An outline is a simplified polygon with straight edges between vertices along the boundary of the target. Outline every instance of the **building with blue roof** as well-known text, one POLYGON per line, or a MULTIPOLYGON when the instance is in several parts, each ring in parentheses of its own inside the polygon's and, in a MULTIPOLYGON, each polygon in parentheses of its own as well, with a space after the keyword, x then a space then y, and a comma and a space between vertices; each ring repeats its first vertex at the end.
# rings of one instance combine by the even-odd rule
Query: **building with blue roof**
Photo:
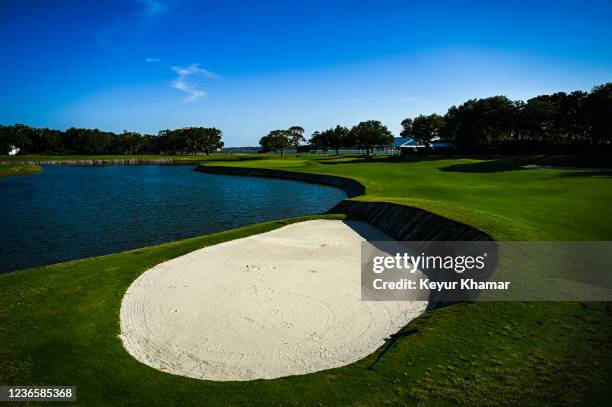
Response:
MULTIPOLYGON (((413 138, 413 137, 408 136, 406 137, 396 137, 394 140, 393 147, 398 150, 403 154, 415 153, 424 148, 427 147, 425 144, 413 138)), ((446 139, 442 139, 439 137, 435 137, 432 141, 429 147, 433 150, 442 151, 447 151, 455 148, 455 144, 454 140, 446 139)))

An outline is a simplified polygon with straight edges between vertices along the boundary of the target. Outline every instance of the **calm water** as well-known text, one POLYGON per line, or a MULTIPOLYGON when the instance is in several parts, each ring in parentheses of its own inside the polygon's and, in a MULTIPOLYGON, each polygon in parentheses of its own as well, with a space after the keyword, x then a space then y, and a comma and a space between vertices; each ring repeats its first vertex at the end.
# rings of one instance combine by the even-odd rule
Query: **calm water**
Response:
POLYGON ((229 229, 271 219, 324 212, 346 197, 343 191, 335 188, 292 181, 262 178, 206 174, 193 171, 193 166, 157 165, 118 165, 114 166, 45 166, 43 173, 24 176, 0 178, 0 272, 12 271, 28 267, 105 254, 229 229))

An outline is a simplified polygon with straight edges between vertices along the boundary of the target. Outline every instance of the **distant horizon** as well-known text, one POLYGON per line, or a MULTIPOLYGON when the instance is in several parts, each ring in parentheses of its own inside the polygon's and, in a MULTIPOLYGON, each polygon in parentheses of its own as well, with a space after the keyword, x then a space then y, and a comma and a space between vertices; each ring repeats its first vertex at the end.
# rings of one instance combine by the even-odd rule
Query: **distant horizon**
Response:
POLYGON ((155 135, 158 131, 196 125, 222 129, 226 146, 256 146, 259 139, 270 130, 297 125, 305 128, 307 134, 337 125, 351 126, 375 118, 399 136, 401 120, 421 114, 445 113, 448 108, 474 98, 504 95, 513 100, 526 100, 537 95, 578 90, 590 91, 593 86, 612 81, 612 5, 604 1, 575 1, 490 4, 480 0, 465 6, 444 2, 435 6, 386 0, 375 4, 314 1, 306 5, 278 3, 232 5, 184 0, 151 0, 111 1, 98 4, 62 1, 52 4, 40 0, 26 3, 1 2, 0 51, 7 62, 0 67, 0 84, 4 96, 0 101, 0 124, 19 124, 63 130, 73 127, 119 132, 126 130, 155 135))

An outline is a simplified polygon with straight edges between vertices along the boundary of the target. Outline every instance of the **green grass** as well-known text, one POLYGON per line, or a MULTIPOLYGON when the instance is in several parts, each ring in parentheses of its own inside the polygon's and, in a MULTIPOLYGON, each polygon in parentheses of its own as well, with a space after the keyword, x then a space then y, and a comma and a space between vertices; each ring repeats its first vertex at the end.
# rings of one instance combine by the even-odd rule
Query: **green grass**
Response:
MULTIPOLYGON (((124 350, 118 338, 120 301, 126 289, 139 274, 157 263, 204 246, 276 228, 283 223, 269 222, 258 225, 138 250, 32 269, 0 276, 0 384, 76 384, 81 405, 175 405, 194 404, 217 405, 325 405, 446 404, 479 405, 602 404, 609 399, 612 362, 612 311, 610 303, 489 303, 459 304, 428 312, 408 325, 419 330, 416 334, 400 339, 372 370, 367 369, 376 354, 347 367, 283 379, 224 383, 194 380, 160 372, 137 362, 124 350)), ((395 202, 416 206, 475 226, 499 239, 612 239, 612 180, 608 174, 595 171, 520 170, 526 159, 546 162, 546 157, 478 158, 438 158, 399 160, 382 157, 371 161, 348 157, 262 158, 250 160, 243 156, 241 160, 206 162, 215 165, 238 165, 347 176, 360 180, 367 188, 367 195, 356 199, 395 202)), ((286 220, 292 222, 313 217, 286 220)))
POLYGON ((403 159, 387 157, 371 160, 354 157, 333 158, 328 157, 321 159, 278 159, 232 162, 218 162, 206 161, 204 165, 223 165, 270 168, 285 170, 337 175, 356 179, 366 186, 366 195, 355 199, 360 200, 393 202, 421 208, 476 227, 489 233, 498 240, 612 240, 612 210, 609 204, 612 200, 612 172, 606 174, 590 170, 558 170, 548 169, 526 170, 519 167, 527 163, 545 164, 552 161, 560 165, 562 157, 531 157, 492 158, 488 159, 438 157, 423 159, 403 159))
POLYGON ((0 164, 0 177, 14 176, 19 175, 24 175, 38 172, 42 171, 42 167, 35 165, 22 165, 4 164, 0 164))

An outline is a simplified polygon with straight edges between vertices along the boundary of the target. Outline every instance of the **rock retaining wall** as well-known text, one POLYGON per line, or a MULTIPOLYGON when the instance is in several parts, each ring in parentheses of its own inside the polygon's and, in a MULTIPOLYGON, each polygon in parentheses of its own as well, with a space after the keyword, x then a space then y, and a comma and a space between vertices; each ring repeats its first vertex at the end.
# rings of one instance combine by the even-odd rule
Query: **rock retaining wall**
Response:
POLYGON ((195 171, 217 174, 268 177, 286 179, 333 186, 343 189, 349 197, 353 197, 365 194, 365 187, 359 182, 349 178, 326 175, 286 171, 280 170, 252 168, 220 166, 198 166, 195 171))
POLYGON ((377 227, 397 240, 428 241, 472 241, 493 240, 489 235, 475 228, 431 213, 417 208, 397 204, 381 202, 368 202, 344 200, 328 212, 333 213, 345 213, 349 218, 363 220, 377 227))

